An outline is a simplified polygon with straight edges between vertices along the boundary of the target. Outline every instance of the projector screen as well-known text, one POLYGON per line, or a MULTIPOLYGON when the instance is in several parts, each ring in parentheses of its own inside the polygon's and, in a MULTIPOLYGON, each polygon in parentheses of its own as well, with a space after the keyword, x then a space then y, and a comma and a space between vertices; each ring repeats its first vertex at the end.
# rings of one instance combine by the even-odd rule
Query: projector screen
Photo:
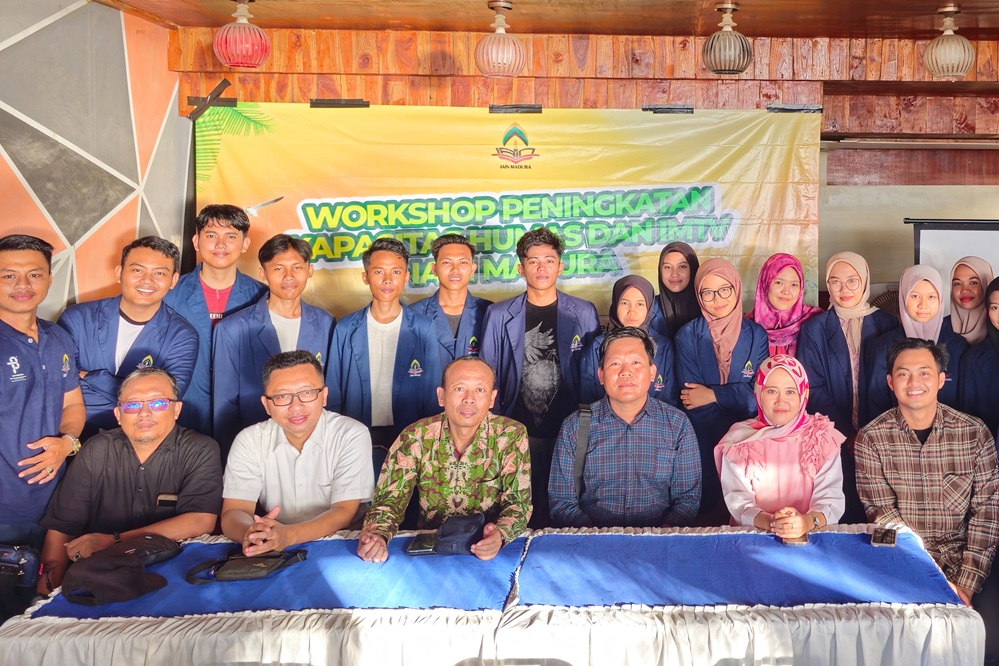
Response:
MULTIPOLYGON (((999 220, 945 219, 919 219, 905 218, 904 223, 914 225, 914 239, 915 263, 933 266, 939 271, 944 282, 945 289, 949 289, 950 271, 957 260, 966 256, 977 256, 989 262, 994 270, 999 269, 999 220)), ((949 315, 950 309, 950 297, 949 292, 941 297, 949 315)))

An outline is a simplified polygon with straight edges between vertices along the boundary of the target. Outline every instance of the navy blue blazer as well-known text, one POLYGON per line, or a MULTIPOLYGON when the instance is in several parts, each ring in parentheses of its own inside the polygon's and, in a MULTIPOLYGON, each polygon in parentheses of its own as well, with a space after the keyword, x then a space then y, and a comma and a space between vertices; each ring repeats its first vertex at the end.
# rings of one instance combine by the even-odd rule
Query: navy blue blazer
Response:
MULTIPOLYGON (((862 353, 862 363, 861 376, 865 378, 866 393, 861 393, 859 420, 861 427, 867 424, 884 412, 896 406, 897 401, 887 382, 888 369, 886 355, 894 343, 905 338, 904 330, 900 325, 895 329, 883 334, 871 342, 862 353)), ((964 337, 954 332, 948 315, 944 319, 937 343, 947 347, 950 357, 946 371, 946 380, 937 397, 938 401, 956 409, 960 409, 958 399, 959 372, 962 356, 968 348, 968 344, 964 337)))
MULTIPOLYGON (((852 422, 853 396, 852 374, 847 343, 839 317, 834 310, 828 310, 809 319, 803 324, 798 342, 797 355, 807 373, 810 387, 807 409, 809 413, 818 413, 827 416, 839 431, 849 438, 857 434, 852 422)), ((870 341, 898 326, 898 319, 885 311, 877 310, 864 317, 861 330, 861 354, 870 341)), ((858 378, 858 386, 862 395, 865 382, 862 366, 858 378)))
POLYGON ((117 403, 117 394, 120 382, 139 366, 154 366, 167 370, 175 377, 182 397, 191 382, 199 347, 197 332, 169 306, 162 304, 155 315, 146 323, 118 368, 114 367, 119 325, 120 296, 78 304, 68 308, 57 322, 71 334, 76 347, 76 364, 79 369, 88 373, 80 382, 87 411, 87 435, 95 434, 98 429, 111 429, 119 427, 113 411, 117 403))
MULTIPOLYGON (((393 372, 392 407, 395 434, 419 419, 440 413, 442 409, 437 398, 436 389, 440 385, 442 372, 439 344, 432 322, 404 304, 393 372)), ((355 419, 371 427, 371 385, 367 325, 369 305, 344 317, 334 331, 326 371, 326 384, 329 389, 327 408, 355 419)))
MULTIPOLYGON (((657 371, 648 393, 652 397, 674 406, 678 406, 679 392, 676 381, 676 371, 674 358, 673 341, 650 328, 648 332, 655 342, 656 350, 654 361, 657 371)), ((606 394, 597 376, 599 365, 599 349, 605 337, 603 333, 592 340, 583 354, 580 364, 580 404, 589 404, 603 398, 606 394)))
MULTIPOLYGON (((236 435, 246 427, 267 420, 268 416, 261 401, 264 391, 262 376, 263 366, 270 357, 281 352, 276 330, 272 324, 268 308, 268 292, 253 305, 225 318, 216 325, 213 336, 213 410, 214 432, 223 454, 223 462, 236 435)), ((301 318, 297 349, 307 351, 325 365, 335 319, 329 312, 301 302, 301 318)))
MULTIPOLYGON (((178 424, 212 437, 214 429, 211 390, 212 382, 212 338, 213 328, 200 280, 201 263, 193 271, 180 277, 175 288, 168 293, 164 301, 197 331, 199 338, 199 348, 191 382, 183 397, 184 403, 178 424)), ((227 301, 224 316, 234 313, 255 302, 268 291, 267 286, 237 271, 236 278, 227 301)))
POLYGON ((432 295, 409 306, 413 312, 429 319, 433 324, 435 333, 440 345, 440 362, 442 368, 456 358, 468 355, 478 356, 481 348, 483 318, 488 307, 492 305, 491 301, 474 296, 468 291, 456 336, 452 335, 447 316, 439 304, 439 290, 432 295))
POLYGON ((702 316, 683 326, 675 336, 677 379, 681 392, 686 383, 698 383, 709 387, 714 391, 717 402, 685 411, 695 429, 702 452, 710 452, 710 471, 714 469, 713 448, 734 423, 756 416, 757 410, 753 383, 759 367, 769 356, 767 332, 756 322, 743 318, 739 337, 733 351, 727 383, 720 383, 719 370, 707 322, 702 316))
MULTIPOLYGON (((481 356, 496 372, 498 393, 497 402, 493 411, 504 416, 513 416, 519 393, 524 356, 526 297, 526 293, 494 304, 487 309, 483 325, 483 338, 481 356)), ((566 294, 559 290, 557 298, 557 328, 559 360, 563 380, 573 402, 578 404, 580 399, 579 374, 579 360, 586 346, 601 330, 596 310, 592 303, 566 294)))
POLYGON ((988 339, 968 348, 961 360, 959 375, 958 409, 983 420, 990 431, 995 433, 999 424, 999 388, 996 384, 999 373, 999 355, 988 339))

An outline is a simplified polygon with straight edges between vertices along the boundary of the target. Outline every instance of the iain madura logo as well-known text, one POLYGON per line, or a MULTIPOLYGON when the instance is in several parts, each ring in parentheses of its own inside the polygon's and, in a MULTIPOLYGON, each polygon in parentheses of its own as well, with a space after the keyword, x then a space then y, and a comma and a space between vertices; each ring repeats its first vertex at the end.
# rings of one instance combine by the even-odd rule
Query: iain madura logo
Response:
POLYGON ((411 362, 408 374, 412 377, 420 377, 423 373, 422 367, 417 359, 415 359, 411 362))
POLYGON ((514 124, 503 134, 502 146, 496 148, 493 155, 507 164, 500 164, 500 168, 511 169, 531 169, 530 165, 525 163, 534 158, 540 156, 533 147, 529 147, 529 143, 526 133, 519 125, 514 124))

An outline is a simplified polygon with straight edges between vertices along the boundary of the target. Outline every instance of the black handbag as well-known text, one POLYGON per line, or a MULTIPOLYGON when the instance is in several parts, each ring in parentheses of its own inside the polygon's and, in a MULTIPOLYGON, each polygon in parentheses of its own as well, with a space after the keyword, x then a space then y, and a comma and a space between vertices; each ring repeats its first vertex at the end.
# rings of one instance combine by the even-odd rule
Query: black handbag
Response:
POLYGON ((179 543, 164 536, 153 534, 149 534, 141 536, 125 539, 101 551, 106 556, 113 556, 126 555, 136 557, 147 567, 173 558, 181 552, 182 548, 179 543))
POLYGON ((36 585, 40 572, 40 557, 36 549, 25 546, 0 545, 0 586, 32 587, 36 585))
POLYGON ((261 579, 279 570, 306 559, 307 550, 280 551, 249 557, 243 554, 241 547, 237 546, 224 559, 207 561, 197 565, 187 572, 185 579, 190 584, 261 579), (207 578, 198 576, 205 571, 209 572, 207 578))
POLYGON ((452 555, 471 554, 471 546, 481 540, 486 520, 484 514, 479 513, 465 516, 449 516, 438 529, 436 543, 436 554, 441 555, 452 555))

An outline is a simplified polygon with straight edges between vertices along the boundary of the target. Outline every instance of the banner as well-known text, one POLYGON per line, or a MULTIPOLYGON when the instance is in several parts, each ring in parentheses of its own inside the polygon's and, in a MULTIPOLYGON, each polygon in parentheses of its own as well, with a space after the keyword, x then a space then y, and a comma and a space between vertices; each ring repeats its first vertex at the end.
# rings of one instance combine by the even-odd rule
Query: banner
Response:
POLYGON ((497 301, 523 291, 525 285, 517 272, 516 242, 526 230, 544 226, 560 234, 566 243, 561 289, 594 302, 602 316, 607 314, 611 284, 624 274, 639 273, 656 285, 659 250, 671 240, 688 242, 702 259, 717 255, 731 260, 743 276, 746 307, 751 308, 759 268, 768 256, 779 251, 795 254, 805 266, 806 300, 815 303, 816 285, 820 115, 816 114, 777 114, 760 111, 697 111, 692 114, 656 114, 634 110, 545 110, 540 114, 490 114, 487 109, 389 106, 356 109, 312 109, 305 105, 240 103, 237 107, 212 107, 196 125, 198 204, 232 203, 249 208, 253 246, 240 263, 241 270, 257 276, 256 249, 273 234, 288 233, 306 239, 312 247, 315 272, 305 299, 340 316, 366 305, 371 294, 361 280, 361 255, 379 235, 403 240, 412 254, 407 302, 422 298, 437 289, 429 246, 441 233, 456 232, 467 236, 476 247, 478 268, 470 287, 475 294, 497 301))

